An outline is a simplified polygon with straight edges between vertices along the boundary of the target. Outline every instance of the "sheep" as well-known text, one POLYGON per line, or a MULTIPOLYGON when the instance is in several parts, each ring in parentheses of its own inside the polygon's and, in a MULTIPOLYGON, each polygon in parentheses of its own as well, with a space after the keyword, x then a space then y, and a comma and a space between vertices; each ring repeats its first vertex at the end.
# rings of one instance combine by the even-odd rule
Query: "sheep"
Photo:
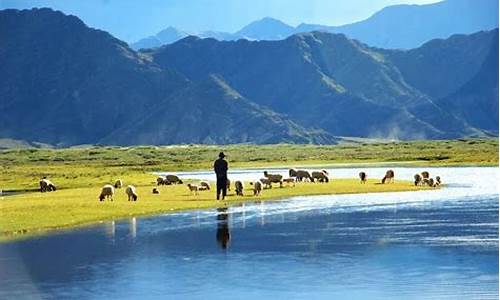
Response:
POLYGON ((155 194, 160 194, 160 192, 157 188, 153 188, 152 193, 155 194))
POLYGON ((198 195, 199 187, 196 185, 188 183, 187 185, 192 194, 195 193, 193 194, 198 195))
POLYGON ((136 190, 135 186, 131 185, 128 185, 125 191, 125 192, 128 196, 128 201, 137 201, 138 196, 136 190))
POLYGON ((360 183, 364 184, 365 183, 366 183, 367 178, 367 174, 365 172, 361 172, 359 173, 360 183))
POLYGON ((167 183, 165 184, 183 184, 183 182, 178 176, 174 175, 166 175, 166 179, 167 183))
POLYGON ((235 181, 235 187, 236 195, 239 196, 243 196, 243 192, 244 186, 242 182, 240 181, 235 181))
POLYGON ((162 176, 158 176, 157 179, 157 183, 158 187, 160 185, 164 185, 168 182, 167 181, 166 177, 162 176))
POLYGON ((430 182, 428 178, 423 178, 422 181, 422 185, 429 185, 430 182))
POLYGON ((40 192, 45 192, 56 191, 56 186, 49 180, 45 178, 44 178, 39 181, 40 188, 40 192))
POLYGON ((388 179, 388 183, 394 183, 394 176, 395 178, 394 171, 392 170, 387 170, 386 173, 381 182, 383 185, 388 179))
POLYGON ((441 184, 441 180, 440 176, 436 176, 435 186, 436 184, 436 186, 440 186, 441 184))
POLYGON ((106 197, 107 198, 111 201, 113 201, 114 190, 114 186, 109 184, 107 184, 102 187, 100 197, 99 195, 99 200, 102 201, 104 201, 106 197))
POLYGON ((250 182, 250 185, 253 185, 253 190, 254 196, 259 196, 262 190, 262 183, 260 181, 256 181, 254 182, 250 182))
POLYGON ((419 174, 415 174, 414 177, 414 184, 415 186, 422 185, 422 176, 419 174))
POLYGON ((207 186, 198 186, 198 191, 204 191, 208 190, 207 186))
POLYGON ((430 187, 434 187, 434 179, 433 178, 429 178, 428 183, 428 184, 430 187))
POLYGON ((210 184, 206 181, 201 181, 200 183, 200 187, 204 187, 206 190, 210 190, 210 184))
POLYGON ((269 181, 271 186, 271 183, 279 183, 281 188, 282 186, 282 180, 283 176, 279 174, 270 174, 266 171, 264 171, 264 175, 269 181))
POLYGON ((116 180, 116 181, 114 185, 115 189, 122 188, 123 184, 123 183, 121 179, 120 179, 116 180))
POLYGON ((284 183, 293 184, 294 187, 295 185, 295 178, 291 177, 283 179, 283 181, 284 183))
POLYGON ((328 183, 329 182, 328 173, 327 171, 323 170, 319 171, 315 171, 311 173, 312 179, 311 181, 313 182, 316 180, 320 182, 324 182, 328 183))
POLYGON ((300 182, 304 179, 309 179, 307 180, 311 181, 313 180, 309 172, 305 170, 300 170, 290 169, 289 172, 289 176, 291 177, 295 177, 296 179, 296 181, 300 181, 300 182))
POLYGON ((260 181, 263 185, 264 183, 264 188, 272 188, 271 181, 267 178, 261 178, 260 181))
POLYGON ((422 178, 427 179, 431 178, 430 177, 430 176, 429 172, 425 171, 421 172, 421 174, 422 178))

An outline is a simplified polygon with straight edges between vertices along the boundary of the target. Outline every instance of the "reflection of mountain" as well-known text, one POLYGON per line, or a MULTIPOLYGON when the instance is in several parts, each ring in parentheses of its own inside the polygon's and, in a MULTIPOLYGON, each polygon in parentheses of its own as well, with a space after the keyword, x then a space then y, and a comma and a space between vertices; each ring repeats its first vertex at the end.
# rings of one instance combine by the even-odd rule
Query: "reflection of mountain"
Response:
POLYGON ((284 39, 296 33, 315 31, 324 31, 334 33, 342 33, 351 38, 357 39, 369 45, 384 48, 415 48, 432 39, 439 38, 445 38, 458 33, 471 33, 483 30, 490 30, 498 27, 498 0, 448 0, 437 3, 422 5, 401 5, 389 6, 381 10, 366 20, 341 26, 329 26, 313 24, 301 24, 295 28, 280 21, 272 18, 265 18, 251 23, 235 33, 213 32, 206 31, 188 33, 173 27, 169 27, 155 35, 131 44, 132 49, 151 48, 172 43, 189 35, 193 35, 203 38, 211 37, 220 40, 237 40, 243 38, 251 40, 279 40, 284 39))

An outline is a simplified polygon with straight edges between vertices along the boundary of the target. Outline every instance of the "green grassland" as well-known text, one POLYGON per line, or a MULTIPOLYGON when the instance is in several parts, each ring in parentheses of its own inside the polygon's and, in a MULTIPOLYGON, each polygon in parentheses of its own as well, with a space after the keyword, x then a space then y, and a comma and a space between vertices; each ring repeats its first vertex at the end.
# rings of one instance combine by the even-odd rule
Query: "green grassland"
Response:
POLYGON ((214 207, 235 202, 275 199, 298 195, 356 193, 401 191, 417 189, 407 181, 398 181, 394 184, 378 185, 374 181, 362 186, 356 179, 335 180, 328 184, 300 184, 295 187, 266 189, 260 198, 231 196, 226 203, 215 202, 213 192, 201 192, 199 196, 190 195, 186 186, 163 186, 160 195, 152 195, 151 190, 155 183, 154 171, 170 171, 211 170, 213 161, 221 149, 225 152, 231 168, 245 168, 279 166, 291 167, 308 165, 329 166, 340 163, 383 164, 392 165, 396 163, 426 166, 450 166, 465 165, 498 166, 498 139, 470 139, 466 140, 402 142, 386 143, 347 143, 331 146, 303 145, 235 145, 213 146, 203 145, 115 147, 90 147, 59 149, 22 149, 0 150, 0 189, 9 192, 29 192, 11 196, 4 196, 0 201, 0 239, 10 238, 21 233, 28 233, 138 215, 147 215, 178 210, 214 207), (127 184, 135 184, 138 188, 140 200, 134 203, 126 201, 124 191, 119 190, 114 202, 100 203, 97 199, 101 185, 113 182, 120 177, 127 184), (58 191, 50 193, 37 193, 39 178, 46 176, 57 185, 58 191))

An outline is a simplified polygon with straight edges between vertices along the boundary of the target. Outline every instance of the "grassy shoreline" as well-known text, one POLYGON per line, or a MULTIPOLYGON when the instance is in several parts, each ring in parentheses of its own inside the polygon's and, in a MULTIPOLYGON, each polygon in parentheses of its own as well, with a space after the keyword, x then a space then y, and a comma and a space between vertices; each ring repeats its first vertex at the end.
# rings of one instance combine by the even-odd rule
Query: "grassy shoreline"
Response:
MULTIPOLYGON (((131 216, 150 215, 180 210, 216 207, 221 205, 212 199, 213 195, 207 198, 191 199, 186 187, 173 187, 154 199, 150 189, 155 185, 154 171, 180 171, 211 170, 213 160, 221 149, 228 154, 230 169, 245 168, 257 169, 287 166, 291 167, 306 166, 319 169, 328 167, 423 166, 498 166, 498 139, 471 139, 473 140, 429 141, 367 144, 363 143, 328 146, 304 145, 271 145, 177 146, 97 147, 58 149, 34 149, 0 150, 0 189, 13 192, 38 190, 38 180, 46 175, 59 187, 57 192, 44 194, 33 192, 7 196, 0 200, 0 240, 52 228, 62 228, 131 216), (114 206, 99 203, 96 198, 103 184, 114 182, 118 178, 138 187, 143 199, 133 206, 123 199, 113 202, 114 206), (59 211, 67 214, 53 214, 59 211), (45 220, 51 218, 57 222, 45 220)), ((363 187, 355 179, 333 180, 332 185, 319 185, 267 190, 259 201, 304 195, 405 191, 415 190, 411 183, 400 181, 394 185, 377 186, 374 181, 363 187)), ((229 204, 256 199, 230 199, 229 204)))

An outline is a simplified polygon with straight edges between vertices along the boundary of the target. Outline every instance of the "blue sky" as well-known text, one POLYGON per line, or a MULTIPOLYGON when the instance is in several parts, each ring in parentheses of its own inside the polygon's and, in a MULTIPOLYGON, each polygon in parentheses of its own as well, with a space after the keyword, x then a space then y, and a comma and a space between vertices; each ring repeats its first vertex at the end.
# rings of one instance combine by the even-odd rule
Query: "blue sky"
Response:
POLYGON ((386 6, 397 4, 424 4, 438 2, 438 0, 139 0, 0 0, 0 9, 13 8, 50 7, 79 17, 89 26, 105 30, 117 37, 128 42, 132 42, 147 36, 152 35, 165 28, 171 26, 190 31, 205 30, 215 30, 233 32, 253 21, 266 17, 274 17, 294 26, 303 22, 330 25, 338 25, 355 22, 366 18, 386 6))

